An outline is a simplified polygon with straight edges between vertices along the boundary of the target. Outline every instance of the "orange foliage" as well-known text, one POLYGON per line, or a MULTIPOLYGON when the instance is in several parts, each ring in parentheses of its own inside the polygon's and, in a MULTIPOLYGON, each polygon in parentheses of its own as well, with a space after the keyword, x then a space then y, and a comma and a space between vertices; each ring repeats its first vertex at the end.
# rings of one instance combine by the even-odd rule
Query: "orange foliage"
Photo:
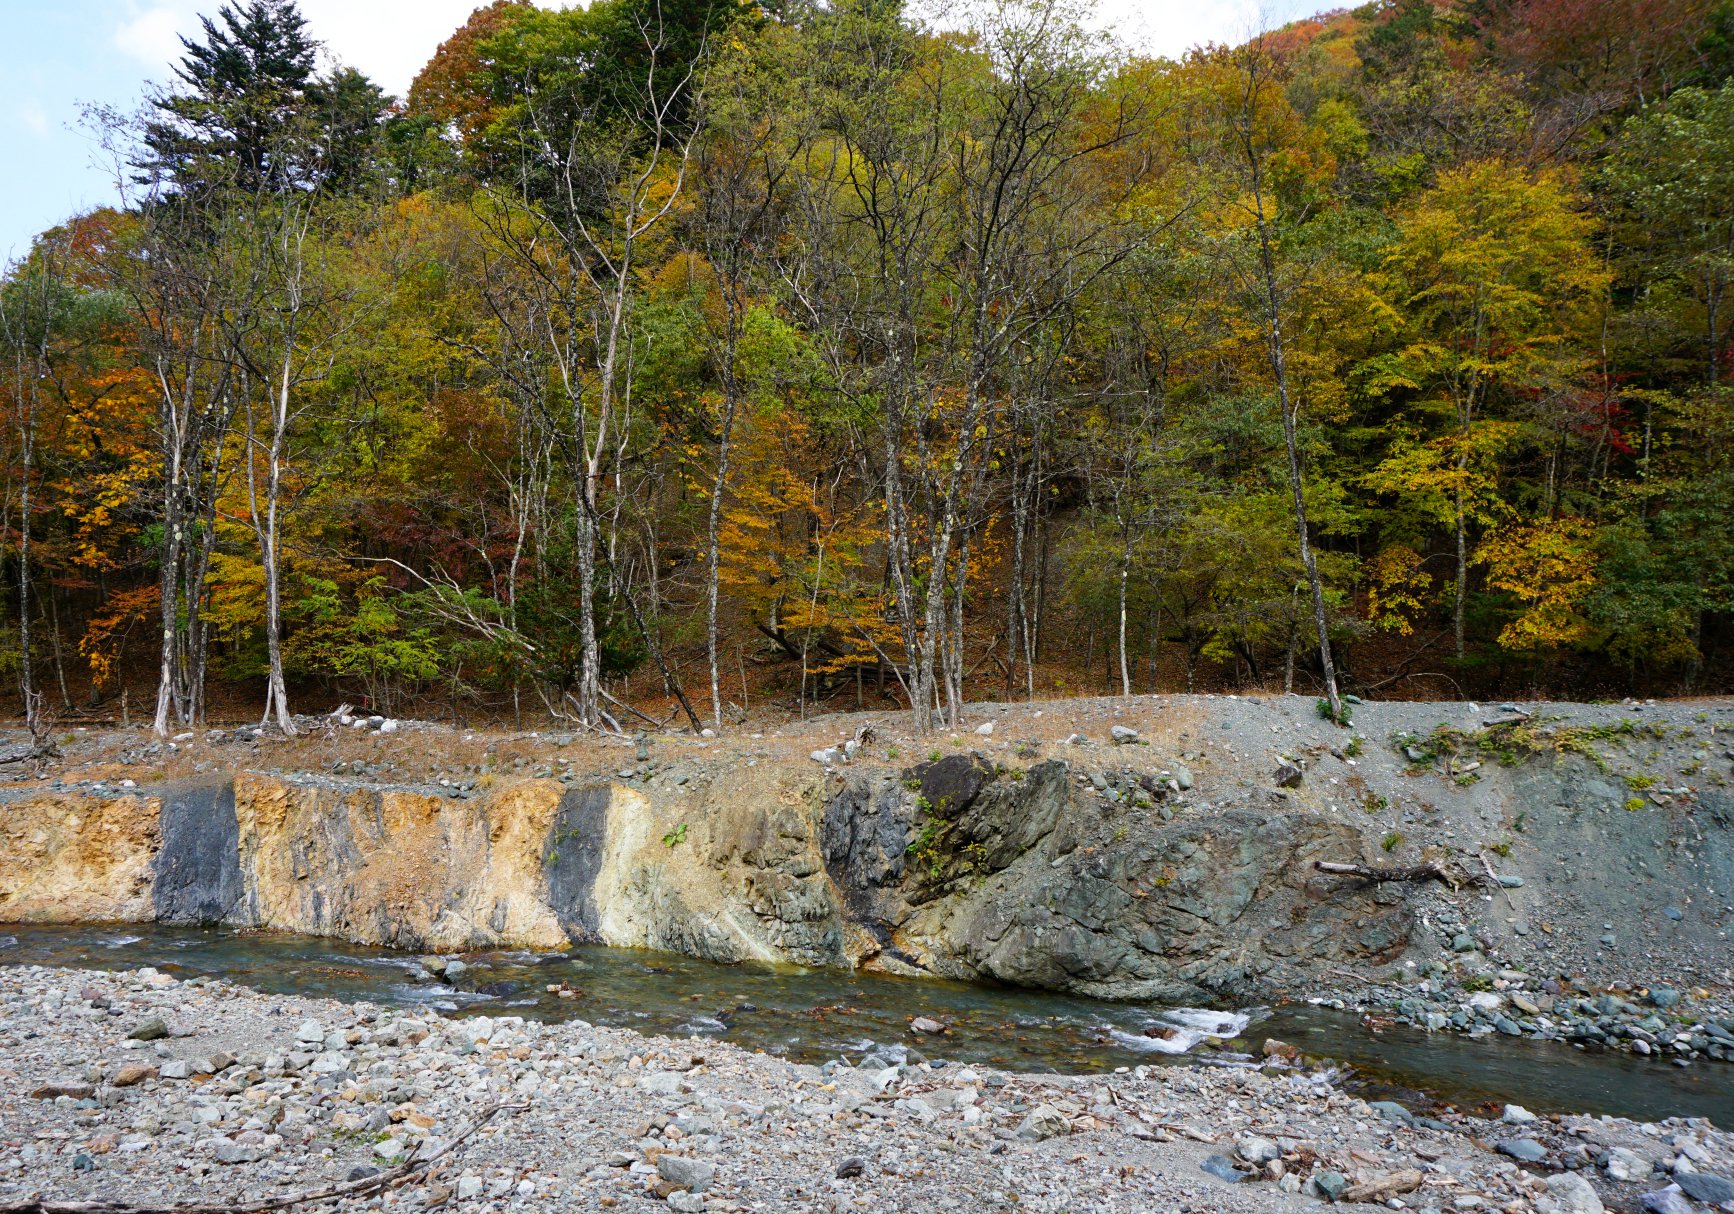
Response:
POLYGON ((104 604, 104 609, 91 619, 84 635, 78 642, 78 651, 88 662, 94 686, 102 687, 109 681, 127 638, 134 626, 152 617, 161 602, 160 586, 153 584, 112 593, 104 604))
POLYGON ((889 624, 886 596, 879 581, 871 576, 866 564, 883 534, 883 509, 877 501, 857 502, 838 489, 838 479, 814 470, 815 444, 807 421, 792 411, 768 411, 742 419, 735 457, 734 503, 723 512, 720 540, 723 559, 718 578, 753 615, 765 618, 795 637, 823 636, 844 653, 814 668, 831 671, 876 660, 876 652, 895 643, 895 629, 889 624))

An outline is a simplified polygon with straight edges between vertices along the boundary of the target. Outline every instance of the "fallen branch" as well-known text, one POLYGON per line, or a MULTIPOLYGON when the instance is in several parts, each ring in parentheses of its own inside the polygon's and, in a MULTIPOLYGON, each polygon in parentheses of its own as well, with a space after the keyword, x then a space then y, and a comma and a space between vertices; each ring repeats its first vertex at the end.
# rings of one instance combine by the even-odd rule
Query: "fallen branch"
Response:
POLYGON ((517 1112, 528 1108, 527 1104, 496 1104, 483 1111, 463 1130, 433 1154, 419 1158, 414 1150, 402 1164, 359 1180, 340 1182, 317 1188, 246 1201, 194 1202, 147 1204, 108 1200, 51 1200, 38 1195, 0 1204, 0 1214, 257 1214, 303 1204, 365 1195, 402 1184, 452 1153, 501 1111, 517 1112))
POLYGON ((1465 698, 1460 685, 1448 675, 1441 672, 1404 672, 1366 688, 1369 693, 1383 687, 1389 683, 1402 680, 1438 679, 1450 684, 1460 700, 1465 698))
POLYGON ((653 727, 659 730, 665 726, 666 722, 661 722, 616 697, 602 688, 598 688, 600 695, 609 702, 639 718, 653 727))
POLYGON ((1485 852, 1480 852, 1478 857, 1485 873, 1488 884, 1499 891, 1503 896, 1508 907, 1512 907, 1512 900, 1510 895, 1487 859, 1485 852))
POLYGON ((1378 981, 1339 967, 1326 967, 1327 971, 1342 977, 1347 978, 1371 986, 1380 986, 1385 984, 1378 981))
POLYGON ((1338 1200, 1344 1203, 1382 1203, 1390 1198, 1416 1190, 1424 1184, 1424 1174, 1419 1170, 1407 1169, 1380 1177, 1372 1181, 1346 1188, 1338 1200))
POLYGON ((1481 878, 1471 875, 1453 874, 1435 861, 1408 867, 1380 868, 1357 863, 1335 862, 1319 860, 1314 862, 1315 869, 1328 875, 1347 876, 1379 883, 1437 880, 1450 886, 1454 890, 1467 883, 1478 883, 1481 878))

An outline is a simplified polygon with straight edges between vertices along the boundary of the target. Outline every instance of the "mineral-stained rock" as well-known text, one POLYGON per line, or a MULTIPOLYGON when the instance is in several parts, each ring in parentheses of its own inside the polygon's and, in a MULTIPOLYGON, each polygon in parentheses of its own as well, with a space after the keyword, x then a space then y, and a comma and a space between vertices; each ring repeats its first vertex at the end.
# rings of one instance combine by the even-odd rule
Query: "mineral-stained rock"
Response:
POLYGON ((130 1063, 122 1066, 112 1075, 110 1081, 113 1086, 119 1088, 135 1086, 150 1078, 154 1078, 158 1073, 156 1068, 138 1063, 130 1063))
MULTIPOLYGON (((1213 714, 1206 723, 1156 721, 1104 771, 1100 747, 1052 746, 1049 759, 996 743, 1016 722, 931 761, 897 766, 877 744, 827 772, 798 756, 738 762, 718 751, 684 760, 680 784, 643 762, 611 777, 459 779, 463 792, 340 778, 306 780, 256 771, 117 794, 24 788, 11 793, 0 835, 0 921, 172 921, 283 929, 443 955, 496 947, 563 949, 577 941, 665 949, 722 961, 759 960, 980 979, 1121 999, 1251 999, 1307 985, 1332 969, 1389 965, 1416 944, 1410 902, 1437 889, 1324 878, 1312 862, 1366 860, 1393 823, 1379 804, 1415 794, 1400 750, 1374 743, 1353 758, 1322 745, 1309 705, 1191 700, 1178 711, 1213 714), (1307 771, 1301 786, 1271 796, 1269 737, 1307 771)), ((1734 883, 1734 799, 1710 786, 1695 793, 1692 821, 1706 841, 1664 878, 1638 868, 1596 881, 1592 859, 1671 853, 1671 812, 1626 812, 1628 790, 1576 755, 1543 764, 1488 765, 1450 800, 1477 814, 1494 804, 1525 823, 1521 843, 1500 865, 1520 904, 1538 889, 1537 857, 1591 857, 1527 941, 1497 924, 1453 922, 1437 943, 1487 955, 1571 936, 1613 965, 1621 954, 1594 946, 1601 920, 1644 923, 1691 890, 1734 883)), ((1368 719, 1425 737, 1437 713, 1367 704, 1368 719)), ((1554 1013, 1534 992, 1514 991, 1501 1030, 1528 1032, 1517 1018, 1554 1013)), ((1691 914, 1668 928, 1697 950, 1712 944, 1709 922, 1691 914)), ((1660 1009, 1683 986, 1674 975, 1645 996, 1660 1009)), ((1729 1049, 1711 1028, 1705 1050, 1729 1049)))

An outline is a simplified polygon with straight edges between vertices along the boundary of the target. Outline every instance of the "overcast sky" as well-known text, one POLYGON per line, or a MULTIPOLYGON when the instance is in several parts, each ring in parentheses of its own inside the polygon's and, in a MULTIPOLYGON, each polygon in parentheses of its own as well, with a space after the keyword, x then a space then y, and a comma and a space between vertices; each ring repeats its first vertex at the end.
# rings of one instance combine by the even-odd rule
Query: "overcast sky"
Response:
MULTIPOLYGON (((36 233, 81 210, 115 200, 111 169, 80 125, 80 114, 90 104, 132 107, 147 81, 164 79, 181 50, 176 35, 197 31, 197 13, 214 12, 220 0, 0 0, 0 162, 7 166, 0 190, 0 261, 23 253, 36 233)), ((333 57, 366 73, 389 91, 400 96, 434 50, 482 0, 300 0, 311 30, 333 57)), ((1261 25, 1274 25, 1329 4, 1323 0, 1097 0, 1098 19, 1130 42, 1156 53, 1176 55, 1204 41, 1238 41, 1261 25)))

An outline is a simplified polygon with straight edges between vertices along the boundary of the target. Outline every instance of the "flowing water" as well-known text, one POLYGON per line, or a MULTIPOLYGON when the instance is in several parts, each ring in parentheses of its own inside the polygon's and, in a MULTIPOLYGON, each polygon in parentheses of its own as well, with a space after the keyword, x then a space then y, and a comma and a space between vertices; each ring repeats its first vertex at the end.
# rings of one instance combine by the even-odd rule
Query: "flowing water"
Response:
POLYGON ((1622 1054, 1585 1054, 1566 1045, 1505 1038, 1477 1040, 1400 1028, 1374 1033, 1354 1015, 1300 1004, 1233 1011, 1116 1003, 953 982, 761 965, 724 966, 677 955, 598 947, 551 955, 509 951, 466 955, 467 969, 451 987, 428 977, 413 954, 287 934, 133 925, 0 928, 0 963, 122 969, 150 965, 179 976, 216 975, 265 991, 438 1009, 449 1014, 513 1014, 547 1020, 578 1018, 657 1034, 710 1037, 808 1062, 916 1047, 934 1058, 1026 1071, 1088 1072, 1149 1063, 1246 1065, 1247 1058, 1208 1039, 1275 1037, 1348 1065, 1361 1090, 1410 1101, 1515 1102, 1537 1111, 1580 1111, 1650 1119, 1687 1114, 1734 1126, 1734 1067, 1702 1062, 1687 1068, 1622 1054), (951 1026, 942 1038, 915 1038, 907 1022, 919 1014, 951 1026), (562 999, 550 986, 575 993, 562 999))

